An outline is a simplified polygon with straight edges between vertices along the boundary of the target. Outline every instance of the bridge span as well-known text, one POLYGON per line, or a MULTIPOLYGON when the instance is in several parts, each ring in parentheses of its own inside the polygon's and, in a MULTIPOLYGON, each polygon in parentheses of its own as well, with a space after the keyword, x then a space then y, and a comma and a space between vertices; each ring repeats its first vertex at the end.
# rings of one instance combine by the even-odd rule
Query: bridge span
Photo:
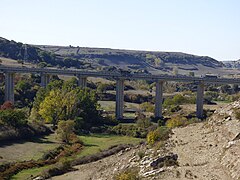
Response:
POLYGON ((124 80, 139 80, 137 79, 145 80, 151 80, 156 82, 155 108, 155 112, 154 113, 155 117, 160 118, 162 117, 163 88, 163 83, 167 81, 189 82, 193 82, 198 85, 197 90, 196 113, 198 118, 203 118, 203 105, 204 89, 204 85, 209 83, 216 84, 240 84, 240 79, 226 78, 219 78, 199 77, 195 77, 180 75, 175 76, 169 75, 162 75, 142 74, 122 73, 118 72, 100 71, 90 71, 80 70, 64 69, 42 68, 13 67, 5 66, 0 65, 0 72, 4 73, 5 77, 5 100, 8 100, 14 102, 14 73, 36 73, 41 75, 41 86, 46 87, 50 80, 50 75, 63 75, 76 76, 78 79, 78 85, 81 87, 87 87, 87 77, 92 77, 111 78, 116 80, 116 111, 115 111, 117 119, 122 119, 124 110, 124 80))

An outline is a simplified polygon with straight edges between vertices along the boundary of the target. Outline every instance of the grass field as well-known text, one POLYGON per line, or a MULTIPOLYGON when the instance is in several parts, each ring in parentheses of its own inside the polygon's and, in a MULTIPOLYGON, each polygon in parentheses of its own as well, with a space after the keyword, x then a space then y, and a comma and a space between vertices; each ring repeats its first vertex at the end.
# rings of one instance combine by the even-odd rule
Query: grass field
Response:
MULTIPOLYGON (((86 136, 79 136, 82 141, 83 141, 85 146, 84 147, 82 151, 78 154, 76 155, 77 157, 81 157, 94 154, 100 151, 108 148, 114 145, 123 144, 133 144, 135 145, 144 140, 142 139, 125 136, 108 135, 96 134, 92 134, 94 135, 86 136)), ((28 170, 24 170, 15 175, 12 179, 28 179, 32 176, 37 176, 42 171, 45 169, 49 168, 51 166, 45 166, 45 167, 29 169, 28 170)), ((75 156, 74 157, 71 158, 74 158, 75 156)))
POLYGON ((54 134, 51 134, 51 135, 40 138, 35 138, 30 141, 19 140, 19 141, 13 143, 1 144, 0 147, 0 157, 1 155, 0 163, 21 161, 34 159, 35 160, 39 159, 46 151, 53 149, 58 146, 61 144, 56 140, 56 139, 54 134))
POLYGON ((97 134, 93 134, 95 135, 87 136, 80 136, 81 140, 84 142, 85 146, 84 148, 78 156, 79 157, 80 157, 93 154, 105 149, 109 148, 111 146, 121 144, 137 144, 141 142, 142 140, 142 139, 125 136, 107 135, 97 134))

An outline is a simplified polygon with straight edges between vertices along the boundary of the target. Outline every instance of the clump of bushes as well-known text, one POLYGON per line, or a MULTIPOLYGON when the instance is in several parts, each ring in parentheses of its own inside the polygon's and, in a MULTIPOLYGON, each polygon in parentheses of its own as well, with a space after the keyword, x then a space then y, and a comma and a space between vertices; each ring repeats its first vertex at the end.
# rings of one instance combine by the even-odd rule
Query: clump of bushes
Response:
POLYGON ((154 110, 154 104, 150 102, 145 102, 141 104, 140 105, 140 109, 147 112, 152 112, 153 114, 154 110))
POLYGON ((180 127, 180 126, 184 126, 188 124, 188 122, 187 118, 184 117, 180 115, 178 115, 171 118, 171 119, 166 122, 166 126, 169 128, 180 127))
POLYGON ((170 131, 171 133, 170 129, 164 126, 160 126, 162 127, 159 127, 155 130, 149 132, 147 136, 147 140, 148 144, 152 145, 156 143, 156 142, 161 140, 162 141, 167 140, 169 137, 170 131))
POLYGON ((143 128, 147 128, 151 126, 152 124, 150 120, 146 118, 142 119, 138 119, 137 122, 136 121, 138 127, 143 128))
POLYGON ((132 169, 127 169, 121 172, 114 177, 115 180, 139 180, 140 178, 138 174, 138 173, 137 169, 130 168, 132 169))
POLYGON ((114 134, 123 135, 132 136, 138 138, 146 138, 148 132, 152 129, 156 129, 156 125, 153 125, 151 121, 149 119, 145 118, 141 119, 138 119, 136 123, 137 124, 118 124, 118 125, 111 128, 110 132, 114 134))
POLYGON ((27 116, 25 112, 21 110, 9 109, 5 109, 7 110, 0 110, 0 124, 10 126, 16 128, 18 128, 19 127, 27 124, 27 116))
POLYGON ((166 98, 163 103, 163 106, 166 107, 173 105, 189 104, 194 104, 196 100, 197 99, 193 96, 185 96, 181 94, 177 94, 172 98, 166 98))
POLYGON ((138 127, 137 125, 133 124, 120 124, 116 126, 115 125, 112 129, 111 127, 111 133, 115 134, 122 135, 130 136, 138 138, 145 138, 147 134, 147 130, 144 128, 138 127))
POLYGON ((58 162, 52 166, 52 167, 45 170, 41 173, 41 177, 42 175, 45 179, 48 178, 52 178, 50 177, 55 176, 63 174, 67 172, 71 169, 72 169, 71 165, 71 161, 66 159, 61 160, 60 162, 58 162))

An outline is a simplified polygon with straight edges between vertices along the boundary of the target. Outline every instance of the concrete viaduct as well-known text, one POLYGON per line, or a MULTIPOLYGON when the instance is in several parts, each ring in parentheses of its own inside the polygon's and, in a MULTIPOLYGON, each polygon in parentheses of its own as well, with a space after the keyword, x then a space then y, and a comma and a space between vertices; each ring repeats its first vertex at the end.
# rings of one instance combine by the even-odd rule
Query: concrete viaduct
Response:
POLYGON ((162 118, 163 87, 163 83, 167 81, 189 82, 193 82, 198 85, 197 90, 196 113, 198 118, 203 118, 203 110, 204 84, 212 83, 213 84, 240 84, 240 79, 226 78, 218 78, 196 77, 186 76, 180 75, 176 76, 166 75, 137 74, 115 72, 101 71, 94 71, 72 70, 68 69, 64 70, 60 69, 40 68, 13 67, 0 66, 0 72, 5 73, 5 100, 8 100, 14 102, 14 73, 37 73, 41 75, 41 86, 46 87, 50 79, 50 75, 63 75, 76 76, 78 79, 78 83, 80 87, 86 87, 87 83, 87 77, 91 77, 112 78, 116 80, 116 119, 123 119, 124 105, 124 80, 136 80, 140 79, 145 80, 151 80, 156 82, 155 108, 155 112, 154 113, 155 117, 162 118))

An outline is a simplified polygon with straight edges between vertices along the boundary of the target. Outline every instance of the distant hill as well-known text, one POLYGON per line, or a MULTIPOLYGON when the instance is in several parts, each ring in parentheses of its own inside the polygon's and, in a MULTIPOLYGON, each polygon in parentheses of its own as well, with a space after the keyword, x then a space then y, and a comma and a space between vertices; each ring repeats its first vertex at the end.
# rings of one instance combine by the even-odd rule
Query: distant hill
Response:
POLYGON ((223 68, 224 64, 210 57, 204 56, 199 56, 178 52, 168 52, 146 51, 124 50, 104 48, 72 47, 74 46, 56 46, 34 45, 27 45, 27 49, 24 44, 18 42, 12 41, 2 38, 0 38, 0 56, 9 58, 14 59, 18 59, 33 63, 38 64, 50 66, 68 67, 91 69, 105 69, 110 70, 115 68, 128 69, 134 71, 146 71, 153 72, 168 73, 172 72, 174 68, 176 68, 181 71, 202 71, 202 69, 216 69, 223 68))
POLYGON ((240 58, 239 60, 233 61, 223 61, 224 64, 227 68, 240 69, 240 58))

